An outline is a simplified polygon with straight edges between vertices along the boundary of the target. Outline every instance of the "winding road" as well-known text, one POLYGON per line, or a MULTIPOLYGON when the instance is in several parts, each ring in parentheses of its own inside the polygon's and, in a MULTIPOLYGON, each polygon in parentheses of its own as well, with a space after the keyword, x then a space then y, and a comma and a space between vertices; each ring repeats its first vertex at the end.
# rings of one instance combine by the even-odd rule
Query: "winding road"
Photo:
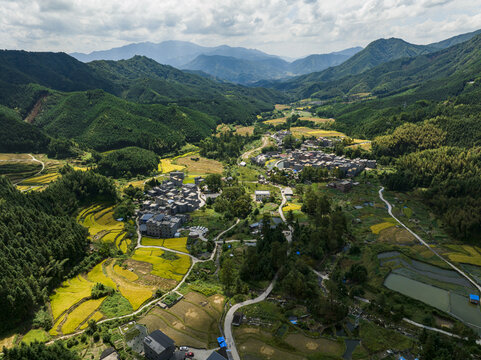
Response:
MULTIPOLYGON (((234 337, 232 331, 232 324, 235 313, 241 308, 245 306, 255 304, 265 300, 269 295, 272 291, 277 281, 278 277, 278 273, 277 272, 273 279, 269 285, 258 297, 236 304, 230 308, 225 317, 224 324, 224 334, 227 346, 230 351, 230 356, 234 360, 241 360, 236 346, 234 337)), ((281 190, 282 201, 279 207, 279 213, 282 220, 286 223, 286 220, 283 212, 283 208, 287 201, 285 197, 284 190, 280 186, 276 186, 281 190)), ((286 238, 290 246, 292 240, 292 228, 289 228, 289 232, 285 232, 286 238)), ((288 248, 288 255, 290 251, 288 248)))
POLYGON ((393 215, 392 210, 392 206, 383 196, 384 187, 381 187, 379 191, 379 196, 382 201, 387 205, 387 209, 390 216, 394 219, 404 228, 417 239, 420 243, 426 247, 434 254, 440 259, 465 278, 478 289, 481 294, 481 286, 470 277, 464 272, 446 259, 435 250, 425 241, 404 224, 395 216, 393 215))

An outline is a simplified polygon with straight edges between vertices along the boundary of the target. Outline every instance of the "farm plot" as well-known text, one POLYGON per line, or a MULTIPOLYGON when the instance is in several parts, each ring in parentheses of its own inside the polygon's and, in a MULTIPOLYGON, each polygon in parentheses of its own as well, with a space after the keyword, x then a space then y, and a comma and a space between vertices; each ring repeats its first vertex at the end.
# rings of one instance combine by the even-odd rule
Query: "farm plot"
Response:
POLYGON ((176 238, 164 239, 157 239, 146 237, 142 237, 142 245, 149 246, 158 246, 186 253, 189 253, 186 247, 187 243, 187 237, 176 238))
POLYGON ((214 303, 212 298, 208 298, 196 292, 189 292, 182 300, 170 308, 165 310, 158 308, 152 310, 139 322, 146 325, 149 331, 160 328, 177 343, 200 348, 211 348, 216 345, 216 338, 220 335, 218 325, 221 315, 221 309, 214 303))
POLYGON ((136 250, 131 259, 152 264, 152 269, 151 274, 167 279, 172 279, 178 281, 180 281, 187 272, 190 267, 191 262, 190 257, 185 255, 175 254, 176 258, 175 260, 165 259, 165 252, 159 249, 154 249, 142 248, 136 250))
POLYGON ((222 164, 218 161, 211 159, 206 158, 201 156, 197 154, 192 154, 192 155, 180 157, 173 160, 173 163, 180 167, 188 172, 193 175, 202 175, 215 173, 220 175, 224 169, 222 164))
POLYGON ((447 247, 455 252, 448 253, 448 256, 451 261, 479 266, 481 266, 481 248, 477 247, 465 245, 448 245, 447 247))
POLYGON ((93 241, 100 241, 115 244, 116 248, 120 249, 123 253, 127 252, 128 245, 130 245, 131 241, 125 237, 126 233, 124 230, 125 223, 122 221, 117 221, 113 216, 114 210, 113 206, 107 207, 97 204, 89 207, 80 212, 76 220, 82 225, 88 228, 91 237, 93 241))
POLYGON ((174 171, 179 171, 184 169, 184 166, 176 165, 172 164, 172 159, 168 158, 164 159, 161 159, 161 160, 158 166, 158 171, 162 173, 168 173, 174 171))
POLYGON ((83 299, 89 297, 91 294, 91 290, 95 284, 80 276, 74 278, 64 282, 60 288, 56 289, 54 294, 50 296, 50 301, 54 322, 63 313, 83 299))
POLYGON ((44 330, 42 329, 33 329, 23 336, 22 341, 23 342, 27 344, 29 344, 33 342, 45 342, 49 340, 50 338, 49 334, 44 330))
POLYGON ((285 338, 285 342, 286 342, 292 346, 298 351, 305 354, 310 353, 315 353, 320 352, 326 355, 341 357, 345 350, 345 344, 341 341, 336 341, 324 338, 309 338, 302 334, 298 333, 296 334, 290 334, 285 338))
POLYGON ((283 207, 283 212, 294 211, 300 210, 302 206, 298 204, 290 203, 287 204, 287 205, 283 207))
POLYGON ((65 335, 73 332, 97 310, 101 304, 105 299, 105 297, 98 299, 85 301, 72 311, 68 315, 67 319, 62 326, 62 331, 65 335))
POLYGON ((291 130, 292 134, 297 137, 307 136, 324 137, 340 137, 342 138, 347 136, 343 133, 331 130, 327 130, 313 129, 306 127, 292 127, 291 130))

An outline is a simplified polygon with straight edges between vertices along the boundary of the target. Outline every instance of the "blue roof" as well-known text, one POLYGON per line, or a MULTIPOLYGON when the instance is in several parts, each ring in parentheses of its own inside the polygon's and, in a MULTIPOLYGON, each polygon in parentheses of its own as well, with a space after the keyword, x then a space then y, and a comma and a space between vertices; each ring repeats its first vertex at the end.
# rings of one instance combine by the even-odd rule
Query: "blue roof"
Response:
POLYGON ((474 300, 479 301, 480 299, 479 295, 471 294, 470 295, 470 300, 474 300))
POLYGON ((299 255, 300 255, 300 251, 296 251, 296 254, 299 255))
POLYGON ((218 337, 217 340, 218 343, 223 342, 225 342, 225 338, 223 337, 218 337))
POLYGON ((291 323, 295 325, 297 324, 297 320, 290 320, 291 323))
POLYGON ((224 342, 220 342, 219 345, 221 348, 227 347, 227 344, 224 342))
POLYGON ((142 215, 141 220, 142 221, 146 221, 153 217, 153 214, 149 213, 142 215))

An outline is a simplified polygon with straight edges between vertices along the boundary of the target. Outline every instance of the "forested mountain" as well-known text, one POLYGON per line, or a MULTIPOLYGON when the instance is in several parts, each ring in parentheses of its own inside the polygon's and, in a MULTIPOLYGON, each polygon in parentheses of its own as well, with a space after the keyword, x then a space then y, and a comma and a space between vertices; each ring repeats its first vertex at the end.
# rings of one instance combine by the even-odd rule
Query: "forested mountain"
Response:
MULTIPOLYGON (((392 38, 390 39, 380 39, 371 43, 363 50, 359 52, 341 64, 337 66, 329 68, 321 72, 317 72, 297 77, 293 79, 282 82, 261 82, 257 85, 272 87, 281 90, 287 90, 292 92, 301 97, 308 97, 317 91, 324 90, 323 93, 333 93, 333 86, 335 87, 338 81, 343 82, 350 82, 352 88, 354 83, 360 84, 356 90, 358 93, 366 91, 363 87, 363 81, 368 81, 363 77, 356 77, 356 75, 362 75, 372 69, 382 69, 372 76, 379 76, 380 73, 386 73, 389 78, 389 65, 385 68, 380 68, 383 64, 390 63, 398 59, 403 59, 399 64, 403 64, 410 58, 416 58, 420 55, 428 55, 464 42, 468 41, 477 35, 480 31, 457 36, 437 43, 425 45, 417 45, 411 44, 401 39, 392 38)), ((340 93, 334 91, 335 97, 340 93)), ((408 77, 408 75, 401 74, 402 77, 408 77)))
POLYGON ((361 93, 369 93, 374 96, 383 97, 391 95, 405 93, 406 95, 416 93, 434 99, 444 98, 449 95, 456 95, 460 93, 468 82, 476 79, 479 66, 481 35, 477 36, 468 41, 437 52, 410 58, 400 59, 379 65, 361 74, 345 77, 339 80, 333 81, 320 82, 306 78, 300 78, 284 84, 285 89, 289 89, 293 95, 299 98, 313 97, 325 99, 355 95, 361 93))
POLYGON ((49 140, 47 136, 40 130, 22 121, 22 120, 18 113, 11 109, 0 105, 0 127, 2 130, 0 133, 0 152, 41 152, 46 151, 49 140))
POLYGON ((353 50, 342 53, 320 54, 313 55, 300 59, 294 61, 290 63, 279 58, 244 59, 231 56, 209 55, 200 55, 182 67, 186 69, 202 71, 215 77, 220 79, 242 84, 251 84, 263 79, 277 79, 304 74, 316 71, 320 71, 329 67, 339 65, 351 57, 349 54, 355 52, 356 47, 353 50))
POLYGON ((338 65, 345 61, 363 48, 357 47, 327 54, 316 54, 291 62, 286 61, 277 56, 267 54, 258 50, 223 45, 215 47, 206 47, 183 41, 166 41, 158 44, 148 42, 128 45, 103 51, 96 51, 89 54, 75 53, 70 54, 80 61, 87 62, 98 60, 124 60, 129 59, 137 55, 149 57, 159 63, 168 65, 187 70, 201 71, 220 79, 242 84, 249 84, 264 79, 278 79, 323 70, 329 67, 338 65))
POLYGON ((173 105, 167 106, 158 104, 144 105, 126 101, 100 90, 90 90, 85 92, 63 93, 52 95, 45 101, 44 110, 35 118, 35 125, 54 136, 72 139, 91 148, 102 151, 130 146, 137 146, 154 151, 160 154, 177 149, 187 141, 196 142, 209 135, 216 126, 216 120, 201 112, 173 105))
POLYGON ((259 112, 272 109, 272 103, 286 101, 284 96, 275 91, 261 88, 248 88, 230 84, 220 83, 198 75, 184 72, 170 66, 162 65, 151 59, 141 56, 136 56, 128 60, 114 61, 96 61, 87 64, 105 78, 122 87, 122 97, 131 101, 146 103, 154 103, 167 104, 175 102, 179 105, 202 111, 214 117, 220 122, 239 122, 248 123, 252 121, 259 112))
POLYGON ((50 136, 60 136, 77 140, 81 145, 101 150, 105 150, 126 146, 140 146, 160 153, 171 150, 188 141, 198 141, 211 133, 217 122, 230 122, 251 123, 260 112, 271 110, 274 103, 285 100, 284 96, 273 90, 253 89, 226 83, 222 84, 198 75, 186 73, 169 66, 165 66, 145 57, 138 57, 120 62, 100 61, 86 65, 63 53, 32 53, 21 51, 1 51, 0 58, 0 104, 6 107, 0 109, 0 121, 7 126, 2 134, 5 140, 1 145, 7 151, 43 151, 50 139, 29 124, 21 123, 22 118, 46 131, 50 136), (147 106, 135 103, 152 104, 147 106))
POLYGON ((0 315, 0 331, 7 329, 31 316, 33 311, 46 302, 50 291, 62 281, 87 254, 88 232, 70 216, 77 210, 79 205, 97 201, 116 201, 117 195, 113 182, 92 172, 71 171, 44 191, 27 194, 23 194, 16 190, 6 178, 0 176, 0 301, 2 308, 0 315))

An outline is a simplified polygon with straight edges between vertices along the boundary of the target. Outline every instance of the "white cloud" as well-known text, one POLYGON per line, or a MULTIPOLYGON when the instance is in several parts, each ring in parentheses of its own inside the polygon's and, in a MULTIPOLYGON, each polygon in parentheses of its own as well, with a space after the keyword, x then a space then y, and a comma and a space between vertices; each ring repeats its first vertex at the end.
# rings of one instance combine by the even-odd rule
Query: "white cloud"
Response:
POLYGON ((301 56, 306 54, 332 51, 358 45, 364 46, 379 37, 399 37, 411 42, 424 43, 441 40, 456 34, 481 28, 481 3, 477 0, 292 0, 218 0, 214 1, 188 0, 125 0, 121 1, 105 0, 0 0, 0 48, 23 48, 28 50, 77 51, 88 52, 134 42, 148 41, 157 42, 174 39, 192 41, 205 45, 225 44, 250 47, 288 56, 301 56))

